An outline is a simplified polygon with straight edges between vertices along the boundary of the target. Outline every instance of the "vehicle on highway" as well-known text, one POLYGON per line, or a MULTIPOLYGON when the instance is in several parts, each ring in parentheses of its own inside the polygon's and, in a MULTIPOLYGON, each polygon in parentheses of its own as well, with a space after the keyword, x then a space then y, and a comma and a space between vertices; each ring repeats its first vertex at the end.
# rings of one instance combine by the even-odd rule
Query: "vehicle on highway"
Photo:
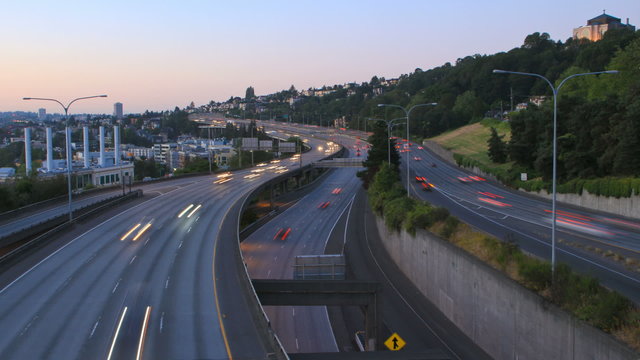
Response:
POLYGON ((425 181, 421 183, 422 189, 424 191, 430 191, 434 189, 435 188, 433 184, 428 182, 429 181, 425 181))
POLYGON ((426 181, 426 178, 423 176, 416 175, 415 178, 417 183, 418 182, 422 182, 426 181))
POLYGON ((471 181, 473 180, 468 177, 462 176, 458 176, 457 178, 460 182, 465 183, 467 184, 473 182, 471 181))

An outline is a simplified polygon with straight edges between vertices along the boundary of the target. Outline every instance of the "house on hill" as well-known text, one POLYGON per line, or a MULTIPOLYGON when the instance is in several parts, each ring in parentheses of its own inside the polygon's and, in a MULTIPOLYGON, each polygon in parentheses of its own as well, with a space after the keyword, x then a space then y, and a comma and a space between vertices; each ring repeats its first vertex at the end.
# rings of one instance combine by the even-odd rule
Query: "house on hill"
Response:
POLYGON ((628 17, 625 24, 621 23, 621 19, 607 14, 603 11, 604 13, 587 21, 587 25, 573 29, 573 39, 587 39, 591 41, 600 41, 604 35, 608 30, 613 29, 628 28, 635 32, 635 26, 629 24, 629 19, 628 17))

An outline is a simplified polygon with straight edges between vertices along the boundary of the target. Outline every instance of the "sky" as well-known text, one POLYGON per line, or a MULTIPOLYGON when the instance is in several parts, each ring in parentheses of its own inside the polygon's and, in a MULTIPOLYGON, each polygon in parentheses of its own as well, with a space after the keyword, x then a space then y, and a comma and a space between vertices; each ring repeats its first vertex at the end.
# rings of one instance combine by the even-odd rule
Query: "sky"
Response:
POLYGON ((426 70, 469 55, 497 53, 521 46, 527 34, 547 31, 552 39, 564 41, 572 35, 572 30, 604 11, 640 28, 640 0, 561 0, 516 1, 496 0, 422 0, 338 0, 311 1, 307 0, 232 1, 196 0, 111 0, 107 1, 67 0, 3 0, 0 17, 0 111, 35 111, 43 106, 50 113, 62 113, 62 107, 54 102, 26 101, 22 97, 56 98, 65 104, 76 97, 105 94, 109 97, 79 101, 71 106, 70 113, 112 113, 114 102, 124 103, 124 113, 167 110, 186 106, 193 101, 198 106, 212 101, 225 101, 232 96, 244 97, 246 88, 253 85, 257 95, 269 94, 294 86, 298 89, 371 80, 372 76, 395 78, 419 68, 426 70))

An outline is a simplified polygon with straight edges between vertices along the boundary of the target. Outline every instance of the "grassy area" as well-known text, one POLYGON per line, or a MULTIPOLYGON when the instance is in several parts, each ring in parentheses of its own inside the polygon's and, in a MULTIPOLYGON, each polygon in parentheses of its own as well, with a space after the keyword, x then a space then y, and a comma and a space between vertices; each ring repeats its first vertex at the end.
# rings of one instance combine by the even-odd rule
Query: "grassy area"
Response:
POLYGON ((509 167, 511 163, 503 164, 494 164, 489 158, 487 153, 488 149, 487 141, 490 139, 490 128, 495 127, 499 135, 504 135, 504 142, 508 141, 510 137, 510 127, 508 122, 503 122, 493 119, 484 119, 483 121, 462 127, 442 134, 431 139, 445 148, 455 153, 463 155, 488 166, 509 167))

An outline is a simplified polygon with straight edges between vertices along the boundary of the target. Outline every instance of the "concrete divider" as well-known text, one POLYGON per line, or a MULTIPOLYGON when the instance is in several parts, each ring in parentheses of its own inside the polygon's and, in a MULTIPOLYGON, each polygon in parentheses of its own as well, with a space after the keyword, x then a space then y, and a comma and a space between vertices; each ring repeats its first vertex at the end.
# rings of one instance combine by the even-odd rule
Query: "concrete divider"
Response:
POLYGON ((382 218, 376 217, 376 224, 384 247, 401 270, 439 310, 490 355, 496 359, 598 359, 603 360, 640 359, 640 355, 613 337, 577 319, 473 256, 452 244, 426 231, 417 230, 415 238, 405 232, 388 231, 382 218))
POLYGON ((141 197, 143 194, 142 190, 136 190, 132 192, 115 198, 109 198, 74 211, 74 221, 68 222, 68 214, 64 214, 52 219, 37 225, 36 229, 20 232, 9 237, 3 240, 10 240, 9 245, 26 239, 41 232, 46 231, 4 255, 0 259, 0 266, 4 266, 8 263, 19 258, 27 252, 42 245, 54 235, 70 228, 76 222, 81 221, 106 209, 121 203, 137 197, 141 197))

